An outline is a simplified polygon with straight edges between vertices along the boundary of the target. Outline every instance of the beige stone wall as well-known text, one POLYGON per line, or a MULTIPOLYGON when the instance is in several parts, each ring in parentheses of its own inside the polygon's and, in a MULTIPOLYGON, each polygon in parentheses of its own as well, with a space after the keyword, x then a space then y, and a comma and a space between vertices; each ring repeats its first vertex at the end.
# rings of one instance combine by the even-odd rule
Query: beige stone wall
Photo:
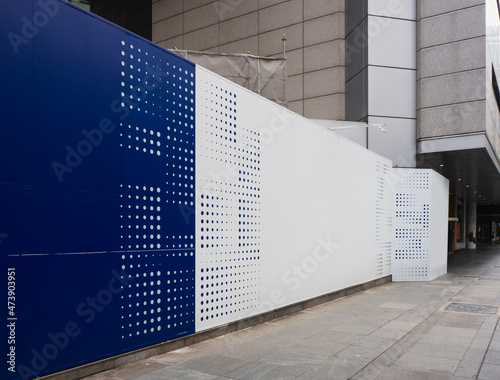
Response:
POLYGON ((417 13, 418 18, 417 27, 417 59, 418 63, 417 78, 417 139, 486 131, 486 89, 487 85, 485 7, 485 0, 436 1, 432 0, 422 0, 418 2, 417 13))
POLYGON ((282 34, 286 34, 287 42, 288 73, 287 92, 288 108, 308 118, 339 120, 345 120, 345 0, 157 0, 153 0, 153 41, 164 47, 191 50, 210 51, 222 53, 245 53, 249 50, 251 54, 274 57, 282 55, 282 34))

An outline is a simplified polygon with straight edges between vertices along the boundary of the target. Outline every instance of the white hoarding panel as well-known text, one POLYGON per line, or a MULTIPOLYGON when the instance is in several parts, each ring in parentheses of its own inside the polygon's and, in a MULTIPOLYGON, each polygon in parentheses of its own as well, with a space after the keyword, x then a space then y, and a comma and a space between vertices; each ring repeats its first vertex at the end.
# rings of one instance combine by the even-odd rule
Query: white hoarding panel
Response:
POLYGON ((448 191, 448 180, 432 170, 426 169, 394 169, 394 178, 395 200, 393 211, 393 218, 392 269, 393 281, 429 281, 445 273, 447 269, 447 252, 446 245, 447 239, 448 191))
POLYGON ((391 201, 392 197, 390 179, 391 162, 345 139, 198 66, 196 76, 196 331, 203 330, 382 277, 390 274, 391 201))

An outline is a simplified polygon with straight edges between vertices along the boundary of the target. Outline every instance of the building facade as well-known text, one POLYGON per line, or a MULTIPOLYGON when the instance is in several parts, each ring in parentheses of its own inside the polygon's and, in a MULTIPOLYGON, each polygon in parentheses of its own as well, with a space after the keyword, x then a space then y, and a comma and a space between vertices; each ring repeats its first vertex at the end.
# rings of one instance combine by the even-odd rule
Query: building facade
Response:
MULTIPOLYGON (((282 34, 286 34, 286 54, 288 62, 287 98, 288 108, 308 118, 386 124, 387 133, 382 134, 375 128, 366 128, 365 147, 389 158, 399 167, 433 168, 450 179, 450 250, 467 247, 467 235, 476 232, 477 205, 494 205, 500 202, 499 127, 499 18, 498 3, 494 0, 471 0, 456 2, 438 2, 427 0, 308 0, 240 1, 236 0, 206 1, 174 1, 161 0, 152 2, 152 41, 165 47, 228 53, 249 51, 262 56, 277 56, 283 54, 282 34)), ((495 222, 487 228, 495 234, 495 222)))
POLYGON ((73 368, 81 376, 97 369, 88 362, 112 366, 126 359, 141 357, 239 329, 392 280, 425 281, 447 273, 447 250, 475 246, 474 232, 489 242, 497 234, 498 160, 498 4, 492 1, 439 4, 410 1, 268 1, 70 2, 62 0, 14 0, 3 4, 0 14, 2 81, 7 89, 0 110, 4 120, 0 150, 5 165, 0 173, 0 267, 8 273, 9 291, 18 303, 9 307, 10 340, 16 338, 6 353, 10 361, 3 374, 8 380, 29 379, 73 368), (293 76, 301 85, 289 107, 298 106, 300 116, 138 35, 154 38, 164 46, 221 52, 221 46, 267 55, 282 55, 284 33, 293 76), (364 134, 361 146, 339 135, 355 130, 364 134), (89 8, 123 27, 88 12, 89 8), (339 46, 339 56, 324 47, 339 46), (332 80, 331 72, 341 73, 342 80, 332 80))

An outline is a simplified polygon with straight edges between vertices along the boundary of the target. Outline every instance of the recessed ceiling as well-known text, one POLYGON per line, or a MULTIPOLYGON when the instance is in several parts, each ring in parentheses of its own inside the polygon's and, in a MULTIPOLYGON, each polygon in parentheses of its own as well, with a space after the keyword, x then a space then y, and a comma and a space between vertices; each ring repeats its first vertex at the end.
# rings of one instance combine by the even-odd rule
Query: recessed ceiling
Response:
POLYGON ((441 174, 450 180, 450 193, 468 201, 476 201, 482 205, 491 205, 500 204, 500 175, 485 149, 472 149, 466 150, 421 154, 417 156, 417 166, 420 168, 430 168, 441 174))

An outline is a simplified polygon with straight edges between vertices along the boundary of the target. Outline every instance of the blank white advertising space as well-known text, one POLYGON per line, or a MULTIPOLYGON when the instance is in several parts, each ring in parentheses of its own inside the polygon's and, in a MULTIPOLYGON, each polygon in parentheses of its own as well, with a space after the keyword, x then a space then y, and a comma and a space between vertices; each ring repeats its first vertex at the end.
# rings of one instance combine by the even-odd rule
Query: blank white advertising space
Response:
POLYGON ((390 183, 391 162, 325 129, 202 68, 196 67, 196 278, 196 331, 203 330, 382 277, 390 274, 391 208, 392 193, 390 183))

